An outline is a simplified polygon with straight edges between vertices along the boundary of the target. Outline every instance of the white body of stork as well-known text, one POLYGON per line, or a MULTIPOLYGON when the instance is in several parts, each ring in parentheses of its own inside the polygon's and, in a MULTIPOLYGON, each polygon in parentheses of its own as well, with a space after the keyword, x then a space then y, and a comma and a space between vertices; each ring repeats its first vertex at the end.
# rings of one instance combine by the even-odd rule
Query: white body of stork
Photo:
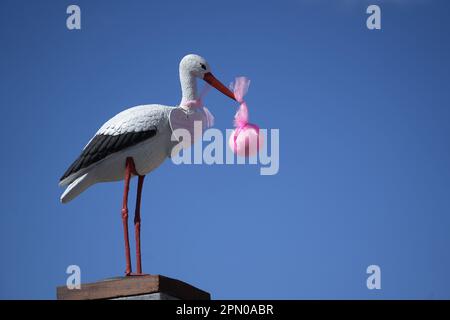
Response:
POLYGON ((182 99, 179 107, 164 106, 157 104, 143 105, 130 108, 119 113, 104 124, 85 147, 79 157, 67 170, 60 180, 60 186, 67 186, 60 200, 65 203, 73 199, 90 186, 96 183, 122 180, 125 176, 125 163, 127 158, 133 158, 137 175, 146 175, 160 165, 170 154, 175 141, 171 141, 172 131, 177 128, 185 128, 192 131, 194 121, 202 121, 205 127, 209 121, 208 110, 198 105, 197 78, 204 80, 234 100, 234 95, 216 79, 212 75, 208 64, 205 59, 197 55, 190 54, 184 57, 180 63, 179 71, 182 93, 182 99))

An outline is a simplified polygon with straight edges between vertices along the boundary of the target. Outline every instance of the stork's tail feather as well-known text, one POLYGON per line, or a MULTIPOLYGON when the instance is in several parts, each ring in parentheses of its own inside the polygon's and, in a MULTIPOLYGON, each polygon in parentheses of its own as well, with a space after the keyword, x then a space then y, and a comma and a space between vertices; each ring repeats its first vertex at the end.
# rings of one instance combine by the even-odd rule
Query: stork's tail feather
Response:
POLYGON ((72 200, 76 197, 86 189, 94 183, 89 178, 88 173, 87 173, 75 179, 72 183, 70 183, 63 193, 60 198, 61 203, 66 203, 72 200))

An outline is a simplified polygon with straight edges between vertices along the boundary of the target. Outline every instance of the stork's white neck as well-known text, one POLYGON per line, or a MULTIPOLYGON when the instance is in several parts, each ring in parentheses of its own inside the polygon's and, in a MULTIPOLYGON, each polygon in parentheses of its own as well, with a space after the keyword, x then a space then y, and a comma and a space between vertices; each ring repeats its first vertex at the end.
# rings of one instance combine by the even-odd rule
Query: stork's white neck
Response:
POLYGON ((180 72, 180 80, 182 92, 182 99, 180 103, 181 106, 185 106, 184 103, 188 101, 193 101, 198 99, 197 86, 197 81, 196 77, 189 72, 185 70, 181 69, 180 72))

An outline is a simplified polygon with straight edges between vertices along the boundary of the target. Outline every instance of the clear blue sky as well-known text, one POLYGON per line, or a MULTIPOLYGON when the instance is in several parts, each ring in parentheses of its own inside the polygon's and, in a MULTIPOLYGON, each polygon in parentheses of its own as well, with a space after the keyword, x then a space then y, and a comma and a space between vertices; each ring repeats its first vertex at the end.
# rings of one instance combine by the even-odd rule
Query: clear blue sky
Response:
MULTIPOLYGON (((227 83, 240 74, 253 80, 247 98, 253 121, 264 128, 280 128, 280 173, 274 176, 260 176, 257 166, 176 166, 168 161, 146 178, 142 203, 143 261, 144 271, 181 279, 211 292, 214 298, 450 298, 450 232, 450 82, 449 1, 178 1, 0 1, 0 49, 1 161, 0 298, 55 298, 55 286, 65 284, 67 265, 80 265, 83 283, 124 274, 123 236, 120 215, 122 183, 96 185, 66 206, 59 203, 58 179, 103 122, 126 107, 148 103, 178 104, 180 97, 178 62, 185 54, 193 52, 206 56, 217 77, 227 83), (365 26, 367 5, 374 3, 382 5, 382 31, 369 31, 365 26), (82 9, 82 31, 66 30, 66 7, 74 2, 82 9), (382 290, 366 289, 366 268, 375 263, 382 269, 382 290), (246 186, 246 198, 237 206, 240 183, 246 186)), ((232 101, 211 89, 205 101, 216 118, 216 127, 222 130, 231 127, 234 111, 232 101)))

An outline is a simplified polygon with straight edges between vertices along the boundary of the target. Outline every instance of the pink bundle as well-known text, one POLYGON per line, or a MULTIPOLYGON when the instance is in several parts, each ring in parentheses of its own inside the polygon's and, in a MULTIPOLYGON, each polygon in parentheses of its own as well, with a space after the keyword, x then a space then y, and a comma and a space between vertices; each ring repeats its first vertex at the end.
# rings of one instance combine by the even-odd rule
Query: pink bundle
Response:
POLYGON ((230 86, 234 93, 236 100, 241 104, 235 116, 234 123, 235 129, 229 139, 229 145, 236 155, 248 157, 255 155, 258 151, 262 143, 262 140, 259 135, 259 127, 256 125, 248 122, 249 115, 247 106, 243 98, 247 92, 250 84, 250 80, 244 77, 237 77, 234 83, 230 86))

